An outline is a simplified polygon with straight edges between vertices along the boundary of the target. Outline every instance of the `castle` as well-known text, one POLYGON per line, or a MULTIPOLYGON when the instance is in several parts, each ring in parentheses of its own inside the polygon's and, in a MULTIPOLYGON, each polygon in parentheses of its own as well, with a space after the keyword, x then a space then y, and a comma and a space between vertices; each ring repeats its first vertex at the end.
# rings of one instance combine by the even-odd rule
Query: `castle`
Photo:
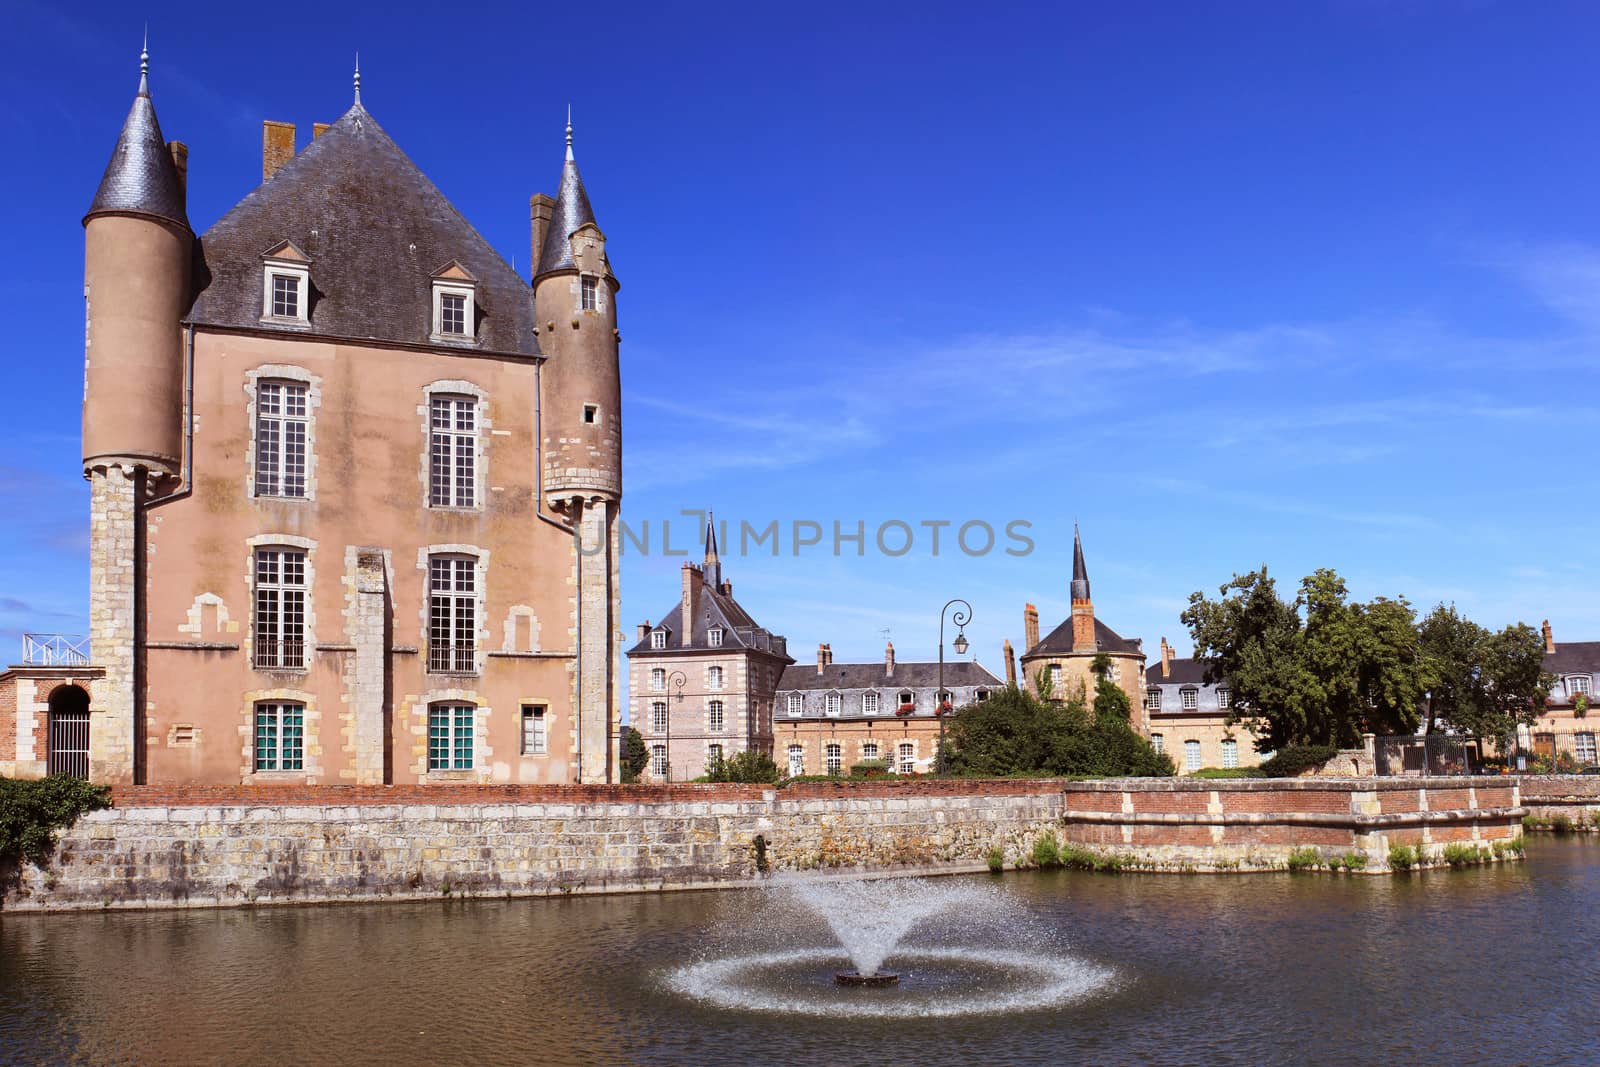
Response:
POLYGON ((57 739, 91 779, 115 783, 486 783, 615 781, 618 585, 616 525, 621 498, 621 421, 615 276, 573 155, 571 121, 557 195, 531 198, 532 281, 521 279, 400 149, 362 104, 358 69, 352 107, 297 151, 293 125, 266 123, 261 184, 200 236, 187 217, 188 148, 163 138, 143 57, 137 94, 84 221, 87 324, 82 460, 92 499, 90 663, 56 688, 34 683, 32 710, 81 726, 57 739))

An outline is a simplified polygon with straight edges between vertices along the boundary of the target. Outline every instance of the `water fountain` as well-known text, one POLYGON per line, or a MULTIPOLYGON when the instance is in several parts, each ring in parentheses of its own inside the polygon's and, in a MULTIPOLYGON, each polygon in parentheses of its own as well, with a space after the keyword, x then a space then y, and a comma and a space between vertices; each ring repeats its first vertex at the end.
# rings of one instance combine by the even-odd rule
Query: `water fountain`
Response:
POLYGON ((848 880, 830 877, 778 876, 752 909, 712 931, 716 943, 703 960, 675 968, 664 977, 668 989, 713 1006, 737 1010, 859 1017, 934 1017, 1039 1010, 1056 1007, 1108 987, 1114 976, 1108 968, 1066 955, 1052 931, 1040 929, 1020 902, 997 885, 965 878, 848 880), (835 944, 817 944, 818 927, 825 927, 835 944))

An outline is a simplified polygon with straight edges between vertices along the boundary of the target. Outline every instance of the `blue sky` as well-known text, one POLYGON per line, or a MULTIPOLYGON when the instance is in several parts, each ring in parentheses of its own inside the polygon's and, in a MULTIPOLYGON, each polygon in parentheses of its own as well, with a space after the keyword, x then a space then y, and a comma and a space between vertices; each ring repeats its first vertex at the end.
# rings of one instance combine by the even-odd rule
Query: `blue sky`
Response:
POLYGON ((816 520, 828 533, 821 547, 724 560, 741 601, 805 660, 826 640, 838 659, 879 657, 886 628, 903 659, 933 657, 939 605, 954 595, 972 601, 974 654, 998 672, 1002 637, 1020 645, 1022 603, 1037 602, 1047 628, 1067 614, 1073 520, 1081 522, 1098 614, 1125 635, 1189 646, 1176 616, 1188 595, 1265 562, 1289 584, 1319 565, 1339 569, 1358 596, 1405 595, 1421 608, 1449 599, 1486 625, 1551 618, 1558 639, 1599 639, 1600 137, 1595 137, 1600 11, 1579 3, 1102 4, 1009 7, 975 19, 972 5, 409 5, 283 12, 210 4, 56 5, 11 4, 0 123, 7 154, 4 275, 15 324, 0 343, 11 403, 0 463, 0 659, 13 656, 19 631, 83 629, 87 498, 77 462, 82 349, 81 219, 136 87, 140 30, 149 17, 155 101, 167 136, 190 143, 190 218, 203 230, 259 180, 260 120, 332 121, 349 105, 351 53, 361 50, 366 106, 497 249, 528 267, 527 196, 556 186, 566 105, 573 103, 578 158, 621 280, 627 519, 651 523, 654 554, 623 560, 625 629, 675 602, 680 559, 660 556, 660 520, 708 505, 733 522, 816 520), (1031 522, 1031 555, 932 553, 925 526, 906 556, 878 555, 870 532, 894 520, 1031 522), (869 530, 865 556, 831 554, 832 522, 869 530))

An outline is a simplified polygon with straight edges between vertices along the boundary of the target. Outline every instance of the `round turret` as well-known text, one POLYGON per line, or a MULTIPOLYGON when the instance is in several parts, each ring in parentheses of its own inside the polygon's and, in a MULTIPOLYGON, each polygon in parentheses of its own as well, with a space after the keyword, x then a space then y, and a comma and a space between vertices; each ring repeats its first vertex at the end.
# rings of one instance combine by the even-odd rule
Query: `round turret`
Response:
POLYGON ((612 274, 605 250, 606 239, 595 221, 569 148, 569 153, 539 259, 534 285, 540 342, 546 361, 541 372, 543 487, 546 500, 553 505, 573 497, 621 499, 621 399, 616 306, 618 282, 612 274))
POLYGON ((140 88, 85 221, 86 372, 83 417, 83 454, 85 469, 121 463, 172 476, 178 473, 182 456, 183 352, 181 320, 189 304, 193 236, 185 214, 183 180, 157 122, 143 69, 140 88))

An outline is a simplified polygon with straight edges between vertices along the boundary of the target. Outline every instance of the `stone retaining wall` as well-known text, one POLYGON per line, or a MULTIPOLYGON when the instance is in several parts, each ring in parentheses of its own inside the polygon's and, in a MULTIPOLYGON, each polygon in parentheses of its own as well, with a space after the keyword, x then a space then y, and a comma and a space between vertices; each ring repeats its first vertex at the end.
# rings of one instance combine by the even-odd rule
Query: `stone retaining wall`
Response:
POLYGON ((801 783, 784 789, 738 785, 375 787, 125 787, 114 790, 114 808, 85 816, 62 835, 53 861, 43 870, 28 863, 2 880, 6 910, 217 906, 345 900, 534 895, 703 888, 754 883, 766 871, 832 870, 896 874, 982 870, 997 849, 1008 867, 1029 862, 1035 840, 1050 832, 1077 848, 1127 858, 1148 869, 1282 868, 1294 848, 1319 847, 1333 853, 1365 851, 1374 870, 1386 865, 1388 843, 1505 840, 1520 831, 1515 782, 1478 785, 1464 779, 1236 781, 1166 779, 1077 782, 1046 780, 801 783))
POLYGON ((1523 803, 1536 824, 1548 825, 1564 816, 1571 830, 1600 831, 1600 775, 1525 775, 1518 777, 1523 803))

